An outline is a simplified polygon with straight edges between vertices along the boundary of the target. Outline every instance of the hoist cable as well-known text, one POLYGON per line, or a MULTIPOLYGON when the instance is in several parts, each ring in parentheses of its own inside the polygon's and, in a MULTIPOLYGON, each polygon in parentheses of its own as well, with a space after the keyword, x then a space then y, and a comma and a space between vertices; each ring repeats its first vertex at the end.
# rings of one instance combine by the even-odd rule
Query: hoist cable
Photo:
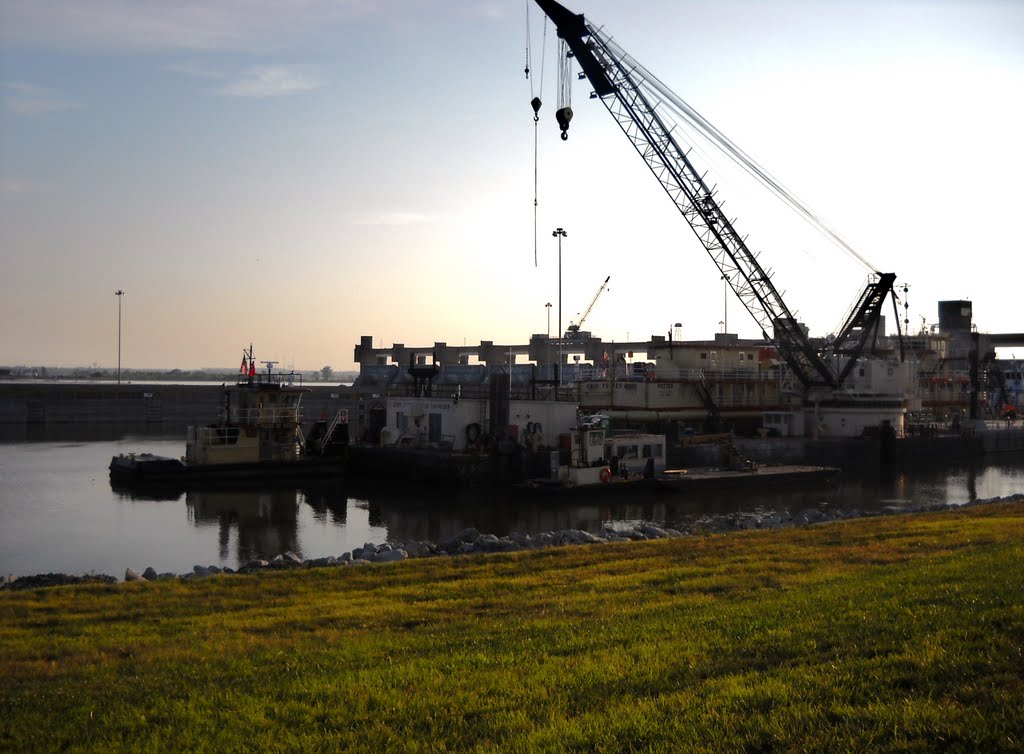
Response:
POLYGON ((526 35, 525 58, 525 70, 526 78, 530 80, 531 100, 534 96, 534 89, 532 77, 530 76, 531 68, 531 44, 530 21, 530 0, 526 0, 526 35))
POLYGON ((538 125, 538 121, 535 117, 534 124, 535 131, 534 136, 534 200, 533 204, 534 210, 534 253, 535 269, 538 265, 538 125))
MULTIPOLYGON (((534 87, 533 80, 531 76, 531 104, 536 103, 534 114, 534 203, 534 257, 535 267, 538 266, 538 166, 539 159, 538 138, 539 119, 538 115, 539 103, 538 96, 534 96, 534 87)), ((547 18, 545 14, 542 34, 541 71, 539 86, 539 94, 543 94, 544 74, 544 67, 546 47, 547 18)), ((528 60, 529 58, 529 14, 530 0, 527 0, 528 60)))
POLYGON ((639 79, 639 84, 684 121, 693 127, 702 138, 725 155, 753 178, 801 216, 828 240, 871 271, 878 269, 856 250, 832 227, 805 203, 696 110, 649 71, 608 38, 606 42, 633 72, 639 79))

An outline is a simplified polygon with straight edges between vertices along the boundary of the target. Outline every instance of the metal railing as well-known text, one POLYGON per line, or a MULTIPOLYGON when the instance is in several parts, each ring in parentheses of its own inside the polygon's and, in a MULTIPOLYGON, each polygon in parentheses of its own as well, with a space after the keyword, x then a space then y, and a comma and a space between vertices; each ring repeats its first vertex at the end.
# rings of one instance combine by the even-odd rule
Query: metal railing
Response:
POLYGON ((254 408, 240 409, 233 413, 239 423, 246 424, 275 424, 289 422, 298 423, 301 419, 301 412, 297 406, 265 406, 261 408, 254 408))
POLYGON ((301 373, 290 372, 286 373, 282 372, 273 373, 261 372, 257 372, 254 374, 239 374, 236 383, 239 386, 259 386, 263 385, 285 387, 302 387, 302 377, 301 373))
POLYGON ((329 441, 339 424, 348 424, 348 413, 347 409, 339 409, 331 422, 327 428, 324 435, 325 441, 329 441))

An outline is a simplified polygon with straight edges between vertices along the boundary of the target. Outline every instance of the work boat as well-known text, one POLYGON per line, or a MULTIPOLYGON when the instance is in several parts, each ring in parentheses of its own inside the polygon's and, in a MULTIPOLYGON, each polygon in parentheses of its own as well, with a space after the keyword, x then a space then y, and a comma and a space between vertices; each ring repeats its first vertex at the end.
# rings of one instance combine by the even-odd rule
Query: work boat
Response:
POLYGON ((613 490, 617 492, 651 486, 657 474, 665 471, 666 440, 664 435, 633 432, 609 432, 609 419, 601 414, 584 419, 574 430, 559 436, 559 450, 552 454, 549 477, 529 479, 513 486, 516 490, 533 494, 540 492, 552 492, 563 493, 576 491, 591 494, 613 490))
POLYGON ((156 483, 201 482, 237 484, 250 480, 285 479, 335 475, 343 472, 348 450, 347 410, 339 410, 332 420, 322 419, 315 424, 307 440, 302 431, 300 405, 303 394, 307 391, 293 373, 273 372, 274 362, 264 362, 266 372, 257 372, 251 347, 245 353, 236 386, 225 388, 219 417, 216 423, 200 427, 188 426, 185 456, 179 459, 144 453, 113 456, 109 469, 112 483, 156 483))

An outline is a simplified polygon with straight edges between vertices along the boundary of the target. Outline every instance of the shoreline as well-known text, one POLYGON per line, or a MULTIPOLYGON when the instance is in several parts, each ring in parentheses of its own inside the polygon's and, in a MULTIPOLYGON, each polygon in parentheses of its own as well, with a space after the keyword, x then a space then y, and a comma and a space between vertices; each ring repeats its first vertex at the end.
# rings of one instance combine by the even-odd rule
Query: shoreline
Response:
POLYGON ((500 537, 470 527, 439 543, 417 540, 382 544, 368 543, 340 555, 305 559, 289 550, 270 559, 252 559, 237 569, 196 564, 188 573, 158 573, 150 566, 139 572, 128 567, 122 580, 106 574, 82 574, 46 573, 17 577, 9 575, 0 578, 0 591, 14 591, 84 584, 110 584, 173 580, 188 581, 222 575, 246 575, 263 571, 350 567, 361 567, 418 558, 482 555, 560 547, 685 537, 706 534, 724 534, 737 531, 772 530, 872 517, 951 511, 981 505, 1024 502, 1024 492, 1006 496, 953 503, 919 504, 910 509, 891 506, 880 511, 867 511, 858 509, 836 510, 805 508, 792 515, 787 512, 716 514, 702 517, 684 532, 644 522, 628 527, 617 527, 609 523, 602 525, 602 536, 572 528, 529 535, 513 533, 500 537))

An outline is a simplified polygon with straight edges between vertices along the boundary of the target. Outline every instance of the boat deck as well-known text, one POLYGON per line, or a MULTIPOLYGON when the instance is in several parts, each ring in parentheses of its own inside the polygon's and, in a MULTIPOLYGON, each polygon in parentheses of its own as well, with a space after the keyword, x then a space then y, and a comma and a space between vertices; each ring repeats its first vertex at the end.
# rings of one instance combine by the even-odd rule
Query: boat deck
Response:
POLYGON ((691 489, 722 488, 741 486, 754 487, 807 482, 827 481, 838 475, 840 470, 834 467, 801 465, 779 465, 777 466, 761 466, 753 470, 733 470, 701 467, 685 469, 669 469, 655 477, 655 485, 659 490, 679 491, 691 489))

